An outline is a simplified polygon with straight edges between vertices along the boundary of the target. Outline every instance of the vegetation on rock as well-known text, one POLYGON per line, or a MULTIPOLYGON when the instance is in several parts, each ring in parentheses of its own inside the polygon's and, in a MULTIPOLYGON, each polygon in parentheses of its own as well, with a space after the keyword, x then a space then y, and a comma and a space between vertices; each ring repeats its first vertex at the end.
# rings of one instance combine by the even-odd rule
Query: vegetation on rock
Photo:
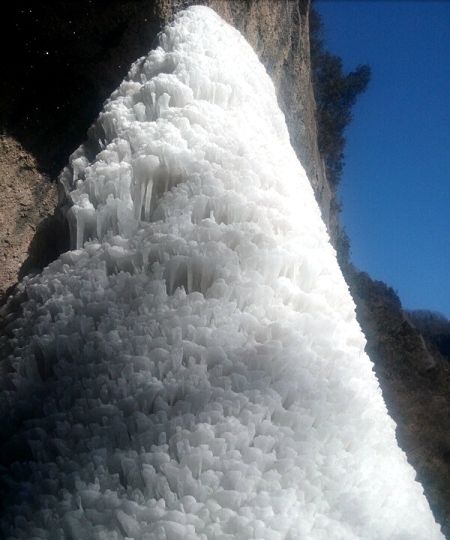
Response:
POLYGON ((370 80, 371 74, 370 67, 366 64, 357 66, 355 70, 346 74, 340 57, 326 50, 323 38, 323 26, 320 16, 316 10, 311 9, 310 18, 310 35, 311 69, 317 109, 318 139, 319 149, 324 159, 328 179, 332 186, 336 186, 341 179, 344 163, 345 129, 352 120, 352 109, 358 96, 365 91, 370 80))

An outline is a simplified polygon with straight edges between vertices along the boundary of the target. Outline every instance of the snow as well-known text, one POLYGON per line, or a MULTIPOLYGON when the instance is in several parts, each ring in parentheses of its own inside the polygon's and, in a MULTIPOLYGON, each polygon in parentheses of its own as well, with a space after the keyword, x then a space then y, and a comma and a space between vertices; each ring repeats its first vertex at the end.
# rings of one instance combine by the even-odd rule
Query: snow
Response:
POLYGON ((264 539, 268 540, 371 539, 443 539, 413 470, 395 441, 395 425, 389 417, 356 319, 353 302, 339 268, 307 178, 293 151, 272 83, 255 54, 239 33, 206 7, 193 7, 180 13, 161 35, 158 47, 133 65, 129 75, 105 105, 84 146, 77 149, 61 177, 73 248, 25 284, 28 299, 10 329, 15 337, 1 347, 8 356, 3 365, 1 407, 4 432, 19 424, 19 433, 7 443, 13 455, 26 440, 30 456, 13 464, 8 475, 7 510, 1 521, 5 539, 94 539, 123 540, 264 539))

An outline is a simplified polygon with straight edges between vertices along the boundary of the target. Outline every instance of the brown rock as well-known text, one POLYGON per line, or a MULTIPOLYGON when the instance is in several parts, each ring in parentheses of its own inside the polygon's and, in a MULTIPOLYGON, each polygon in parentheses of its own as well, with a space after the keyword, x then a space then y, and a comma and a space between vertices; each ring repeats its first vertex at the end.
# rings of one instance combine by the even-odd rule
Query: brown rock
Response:
POLYGON ((0 258, 4 260, 0 268, 0 305, 5 299, 8 291, 12 289, 19 279, 31 271, 40 269, 51 261, 60 248, 60 241, 56 232, 61 230, 61 226, 53 228, 55 219, 53 215, 57 201, 56 186, 40 173, 32 156, 26 152, 16 140, 7 136, 0 136, 0 258), (28 164, 25 170, 20 164, 25 158, 28 164))

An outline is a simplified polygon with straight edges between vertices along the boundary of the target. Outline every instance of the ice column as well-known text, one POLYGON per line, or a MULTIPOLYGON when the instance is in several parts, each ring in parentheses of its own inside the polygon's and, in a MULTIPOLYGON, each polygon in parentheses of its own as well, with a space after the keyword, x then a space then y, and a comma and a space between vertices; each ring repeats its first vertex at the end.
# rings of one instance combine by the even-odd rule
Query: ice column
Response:
POLYGON ((194 7, 180 13, 159 37, 159 46, 133 65, 128 77, 106 103, 84 146, 75 152, 61 178, 74 248, 26 284, 27 300, 10 328, 13 338, 3 348, 1 387, 2 453, 12 464, 7 473, 2 535, 11 539, 185 540, 202 539, 322 540, 327 539, 429 540, 442 538, 414 472, 396 443, 394 422, 389 417, 356 319, 352 300, 337 263, 307 177, 292 148, 271 80, 244 38, 207 7, 194 7))

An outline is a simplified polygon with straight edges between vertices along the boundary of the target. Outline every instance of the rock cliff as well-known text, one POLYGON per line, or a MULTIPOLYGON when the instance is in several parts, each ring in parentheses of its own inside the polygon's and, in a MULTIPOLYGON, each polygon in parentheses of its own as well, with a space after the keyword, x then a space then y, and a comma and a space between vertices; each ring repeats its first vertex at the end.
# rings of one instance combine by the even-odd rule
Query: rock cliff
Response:
POLYGON ((417 477, 423 486, 431 507, 447 538, 450 534, 450 440, 449 429, 450 407, 450 364, 426 333, 422 333, 409 315, 403 310, 399 299, 393 290, 382 282, 375 281, 368 275, 350 266, 344 271, 357 307, 357 317, 367 339, 366 350, 372 360, 390 414, 397 424, 397 439, 417 473, 417 477))

